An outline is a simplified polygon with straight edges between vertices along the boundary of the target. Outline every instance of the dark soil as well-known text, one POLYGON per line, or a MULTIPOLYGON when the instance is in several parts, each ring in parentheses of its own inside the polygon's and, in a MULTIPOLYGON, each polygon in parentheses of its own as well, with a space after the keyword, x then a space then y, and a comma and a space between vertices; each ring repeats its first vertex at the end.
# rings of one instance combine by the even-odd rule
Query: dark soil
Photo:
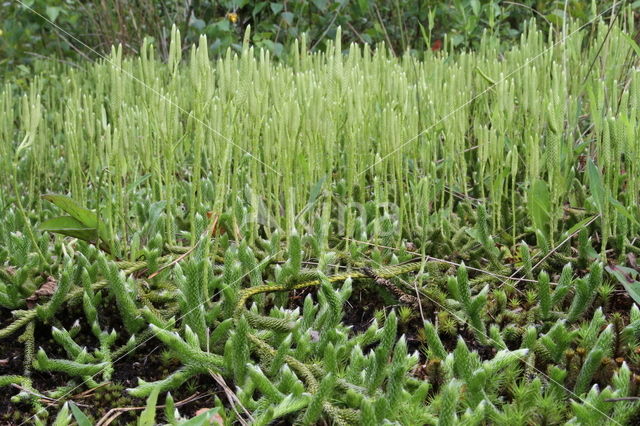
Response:
MULTIPOLYGON (((78 379, 74 379, 60 373, 50 374, 32 369, 31 374, 34 389, 46 395, 47 390, 76 382, 79 386, 71 392, 69 397, 95 422, 104 416, 113 408, 144 407, 146 403, 145 399, 131 397, 125 389, 137 386, 139 378, 149 382, 162 379, 180 367, 179 361, 166 356, 163 344, 153 337, 137 348, 135 352, 115 361, 113 374, 110 382, 92 391, 78 379)), ((397 309, 401 306, 389 291, 367 279, 353 281, 353 295, 344 306, 343 324, 351 327, 353 334, 363 333, 370 326, 377 311, 397 309)), ((193 416, 199 408, 210 408, 214 406, 216 397, 228 405, 225 393, 211 376, 203 375, 186 383, 171 393, 176 403, 191 397, 190 402, 178 408, 184 416, 193 416)), ((409 352, 417 351, 421 358, 413 373, 416 377, 432 380, 434 384, 433 393, 438 387, 437 361, 427 360, 419 332, 424 327, 419 312, 414 312, 408 320, 399 322, 399 334, 404 334, 407 341, 409 352)), ((62 347, 53 340, 51 333, 51 325, 71 330, 76 320, 85 318, 80 304, 66 310, 54 324, 38 324, 35 330, 36 351, 41 346, 50 358, 69 358, 62 347)), ((24 374, 24 345, 18 342, 20 331, 9 339, 0 340, 0 375, 24 374)), ((14 404, 9 399, 20 391, 14 387, 6 387, 0 395, 0 425, 13 425, 27 421, 34 414, 31 406, 23 403, 14 404)), ((467 326, 458 323, 456 332, 442 333, 440 337, 447 351, 453 351, 460 336, 471 350, 477 352, 483 360, 490 359, 496 354, 496 348, 481 344, 467 326)), ((119 336, 115 348, 124 345, 129 334, 124 329, 113 300, 106 297, 100 310, 99 321, 103 329, 116 330, 119 336)), ((619 285, 602 308, 609 319, 615 313, 619 313, 621 326, 628 324, 628 314, 634 300, 619 285)), ((87 327, 86 321, 81 321, 83 329, 77 333, 76 342, 91 351, 100 343, 87 327)), ((318 288, 308 288, 288 294, 288 308, 302 308, 305 297, 310 294, 315 298, 318 288)), ((140 413, 138 409, 125 412, 110 424, 116 425, 133 423, 140 413)), ((423 307, 425 318, 433 321, 442 308, 433 304, 423 307)), ((0 328, 5 327, 13 320, 9 309, 0 309, 0 328)), ((627 362, 635 374, 640 375, 640 368, 634 362, 627 362)), ((545 371, 548 365, 537 359, 536 368, 545 371)), ((508 342, 509 349, 517 349, 519 342, 508 342)), ((156 412, 161 420, 163 411, 160 407, 156 412)), ((593 308, 584 314, 586 318, 593 314, 593 308)), ((614 357, 613 362, 620 364, 622 360, 614 357)), ((600 374, 611 376, 604 368, 600 374)), ((165 404, 161 396, 158 405, 165 404)), ((603 381, 608 381, 611 377, 602 377, 603 381)), ((229 387, 234 388, 233 383, 228 383, 229 387)))
MULTIPOLYGON (((96 422, 113 408, 136 407, 144 407, 146 403, 145 399, 131 397, 125 388, 137 386, 139 378, 149 382, 159 380, 173 372, 179 365, 173 361, 163 362, 161 343, 155 339, 151 339, 138 347, 136 352, 120 359, 115 362, 113 375, 109 383, 91 391, 77 379, 73 382, 79 385, 71 392, 67 399, 73 400, 92 421, 96 422)), ((210 408, 215 406, 215 396, 226 402, 226 398, 222 389, 211 377, 203 376, 188 382, 171 393, 176 403, 193 396, 188 403, 178 408, 182 415, 192 417, 199 408, 210 408)), ((7 387, 0 394, 0 425, 31 424, 30 418, 36 413, 28 403, 13 403, 10 398, 21 391, 15 387, 7 387)), ((24 345, 17 341, 22 329, 11 338, 0 340, 0 375, 24 375, 24 345)), ((60 373, 53 374, 39 371, 32 368, 31 377, 34 389, 46 395, 46 390, 69 384, 73 378, 60 373)), ((67 358, 62 347, 55 342, 51 335, 51 325, 37 325, 35 331, 36 348, 42 347, 50 358, 67 358)), ((97 340, 92 333, 80 331, 76 337, 76 341, 90 350, 97 345, 97 340)), ((120 415, 110 424, 115 425, 129 424, 135 421, 141 410, 131 410, 120 415)), ((126 336, 119 319, 112 315, 106 318, 100 316, 101 324, 106 324, 109 329, 115 328, 121 336, 126 336)), ((76 318, 80 318, 82 314, 78 311, 64 316, 58 327, 71 328, 76 318)), ((8 325, 12 319, 7 309, 0 309, 0 328, 8 325)), ((100 313, 109 312, 118 312, 114 309, 102 309, 100 313)), ((159 408, 156 415, 161 419, 163 411, 159 408)), ((123 337, 117 344, 117 346, 126 343, 123 337)), ((51 409, 51 414, 57 413, 58 409, 51 409)), ((157 404, 165 404, 161 398, 157 404)), ((61 406, 64 401, 55 404, 61 406)), ((42 406, 47 407, 46 401, 42 406)))

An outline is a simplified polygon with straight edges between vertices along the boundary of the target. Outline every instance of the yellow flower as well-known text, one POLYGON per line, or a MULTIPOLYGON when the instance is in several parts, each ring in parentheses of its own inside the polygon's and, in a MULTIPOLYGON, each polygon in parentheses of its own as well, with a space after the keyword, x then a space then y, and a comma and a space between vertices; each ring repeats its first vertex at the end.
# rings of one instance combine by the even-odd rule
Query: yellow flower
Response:
POLYGON ((237 23, 238 19, 239 18, 237 13, 233 12, 230 12, 226 14, 226 18, 232 23, 234 24, 237 23))
POLYGON ((3 34, 3 31, 4 30, 0 29, 0 38, 3 34))

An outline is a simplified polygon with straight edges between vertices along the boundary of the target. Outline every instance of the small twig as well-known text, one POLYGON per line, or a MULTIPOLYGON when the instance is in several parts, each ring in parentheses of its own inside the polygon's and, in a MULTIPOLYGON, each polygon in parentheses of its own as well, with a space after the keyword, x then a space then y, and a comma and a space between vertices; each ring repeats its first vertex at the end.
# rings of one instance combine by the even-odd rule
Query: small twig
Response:
POLYGON ((200 239, 197 243, 186 252, 178 257, 173 261, 160 267, 157 271, 151 274, 148 278, 149 280, 153 278, 159 274, 159 273, 168 268, 176 264, 185 258, 192 252, 196 249, 200 241, 200 239))
POLYGON ((471 202, 474 206, 478 206, 481 204, 481 200, 478 199, 457 191, 451 189, 447 186, 445 184, 444 189, 444 190, 452 196, 461 200, 467 200, 471 202))
MULTIPOLYGON (((334 264, 325 264, 325 265, 333 268, 337 268, 348 269, 349 267, 344 265, 334 264)), ((306 265, 314 265, 316 266, 321 264, 319 262, 309 261, 301 261, 301 264, 306 265)), ((272 262, 275 264, 284 264, 288 261, 282 260, 277 260, 272 262)))
POLYGON ((112 383, 112 382, 108 381, 100 384, 97 386, 93 388, 89 389, 77 394, 72 396, 71 399, 85 398, 91 396, 94 391, 100 388, 112 383))
POLYGON ((219 374, 209 370, 210 374, 214 379, 222 388, 225 393, 230 404, 236 415, 239 422, 244 426, 249 426, 249 424, 254 424, 255 420, 250 413, 242 403, 237 396, 229 387, 226 383, 223 377, 219 374), (242 417, 235 406, 239 405, 247 416, 251 423, 247 423, 242 417))
POLYGON ((403 304, 408 305, 417 310, 419 309, 422 314, 422 311, 419 299, 412 295, 406 293, 394 284, 388 279, 380 277, 369 267, 364 267, 366 268, 362 268, 363 273, 365 274, 376 282, 376 284, 380 285, 386 288, 403 304))
POLYGON ((378 7, 377 6, 375 2, 372 2, 373 6, 376 12, 377 17, 381 26, 383 30, 384 35, 390 49, 394 57, 397 56, 392 44, 389 36, 387 32, 386 27, 383 20, 378 7))
POLYGON ((97 426, 104 426, 108 425, 112 422, 124 412, 125 411, 117 411, 117 409, 113 409, 108 412, 100 419, 96 425, 97 426))
MULTIPOLYGON (((176 264, 185 258, 194 251, 202 240, 200 238, 193 247, 192 247, 173 261, 160 267, 159 269, 148 277, 149 280, 156 276, 165 269, 170 267, 176 264)), ((214 229, 215 230, 218 220, 218 216, 216 215, 213 221, 211 226, 206 231, 210 236, 214 229)))
MULTIPOLYGON (((466 153, 477 149, 480 148, 481 145, 477 145, 470 147, 463 150, 461 153, 466 153)), ((447 158, 442 158, 437 160, 436 160, 435 164, 439 164, 445 161, 446 159, 447 158)))
POLYGON ((331 27, 335 22, 343 6, 346 2, 340 4, 335 13, 332 20, 331 21, 320 36, 314 43, 309 50, 312 51, 320 42, 326 35, 331 27))
MULTIPOLYGON (((537 283, 537 280, 522 278, 516 278, 512 276, 508 276, 494 273, 490 271, 477 268, 468 265, 464 265, 467 269, 473 271, 492 276, 497 279, 511 280, 521 282, 528 282, 537 283)), ((434 262, 447 264, 452 266, 461 267, 463 264, 443 259, 434 257, 427 255, 423 258, 427 262, 434 262)), ((381 245, 365 241, 345 237, 344 240, 363 244, 375 247, 393 250, 398 250, 397 248, 389 246, 381 245)), ((420 253, 412 251, 405 251, 408 253, 422 257, 424 256, 420 253)), ((557 285, 557 283, 552 282, 549 284, 557 285)))
POLYGON ((42 60, 45 60, 52 61, 67 65, 74 68, 79 68, 81 67, 77 64, 73 62, 53 57, 51 57, 34 52, 25 52, 26 55, 32 56, 42 60))
MULTIPOLYGON (((106 426, 122 414, 129 411, 137 411, 144 410, 147 406, 137 406, 133 407, 128 407, 114 408, 108 411, 96 424, 96 426, 106 426)), ((174 404, 176 408, 179 407, 204 397, 209 394, 203 393, 204 394, 194 393, 194 394, 174 404)), ((157 405, 156 408, 164 408, 166 405, 157 405)))
POLYGON ((504 4, 521 7, 525 8, 536 14, 544 20, 551 28, 552 24, 542 13, 541 13, 537 10, 527 5, 519 3, 517 3, 509 1, 503 1, 502 3, 504 4))
POLYGON ((418 306, 420 314, 422 321, 423 325, 426 320, 424 314, 421 300, 419 290, 417 286, 417 280, 413 280, 413 286, 416 296, 416 298, 418 302, 418 306))
POLYGON ((613 398, 603 400, 606 402, 612 402, 631 401, 636 401, 640 400, 640 397, 619 397, 617 398, 613 398))
MULTIPOLYGON (((584 85, 588 79, 589 76, 594 67, 597 60, 600 55, 605 44, 609 38, 612 29, 620 14, 623 9, 622 5, 618 10, 615 15, 611 21, 606 33, 603 41, 600 45, 597 51, 595 56, 592 61, 584 78, 581 85, 584 85)), ((614 5, 611 9, 615 8, 615 2, 614 5)))
POLYGON ((364 40, 360 34, 353 26, 349 21, 346 22, 347 25, 352 31, 360 41, 363 45, 367 45, 368 43, 364 40))
MULTIPOLYGON (((581 227, 568 236, 561 242, 551 250, 539 261, 531 268, 532 272, 534 270, 563 245, 584 228, 588 226, 598 218, 601 216, 599 214, 595 216, 581 227)), ((511 279, 512 278, 525 267, 523 265, 511 275, 511 279)), ((525 279, 521 278, 516 280, 514 286, 525 279)))
POLYGON ((28 393, 46 401, 55 402, 56 400, 54 399, 41 394, 34 391, 26 388, 18 384, 14 383, 10 385, 22 391, 28 393))
POLYGON ((145 355, 143 363, 143 366, 145 366, 151 354, 152 354, 158 349, 162 346, 159 345, 155 347, 154 347, 149 353, 145 355))

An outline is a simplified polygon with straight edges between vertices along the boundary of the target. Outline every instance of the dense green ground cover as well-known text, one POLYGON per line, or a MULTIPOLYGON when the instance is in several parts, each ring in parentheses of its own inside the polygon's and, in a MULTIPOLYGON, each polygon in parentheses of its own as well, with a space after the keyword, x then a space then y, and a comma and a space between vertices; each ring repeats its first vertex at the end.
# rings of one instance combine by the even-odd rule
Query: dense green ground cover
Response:
POLYGON ((117 48, 107 60, 79 69, 48 65, 26 85, 7 81, 0 92, 0 346, 11 355, 0 369, 0 384, 16 392, 2 415, 14 421, 58 416, 65 425, 74 401, 97 421, 104 407, 150 403, 144 421, 151 424, 156 399, 170 408, 158 409, 157 422, 178 422, 170 394, 185 388, 218 394, 209 401, 227 421, 303 423, 498 424, 630 424, 637 420, 640 364, 640 310, 633 304, 638 236, 640 77, 635 68, 637 45, 627 34, 633 23, 631 14, 616 24, 570 25, 556 38, 547 38, 533 26, 509 50, 487 36, 472 53, 431 52, 422 60, 351 46, 346 55, 339 43, 316 55, 295 44, 289 63, 277 63, 245 44, 241 52, 211 62, 205 38, 183 58, 176 33, 167 64, 154 59, 153 46, 143 45, 139 58, 124 58, 117 48), (106 386, 128 386, 124 400, 86 399, 82 391, 106 386), (133 383, 121 374, 126 365, 151 359, 151 367, 132 372, 141 382, 133 383))

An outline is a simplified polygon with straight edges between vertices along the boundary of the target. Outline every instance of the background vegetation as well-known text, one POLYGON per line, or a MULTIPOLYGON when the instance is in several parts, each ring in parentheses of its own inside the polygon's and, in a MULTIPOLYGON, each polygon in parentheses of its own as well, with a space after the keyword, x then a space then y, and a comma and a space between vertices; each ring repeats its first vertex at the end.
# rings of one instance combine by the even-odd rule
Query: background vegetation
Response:
POLYGON ((346 47, 352 42, 374 45, 384 43, 398 56, 409 50, 418 54, 432 48, 440 48, 442 42, 457 49, 476 48, 485 31, 506 41, 518 41, 528 19, 535 19, 543 32, 560 31, 565 18, 586 22, 615 5, 615 1, 593 1, 529 0, 516 2, 487 0, 457 0, 450 2, 436 1, 391 0, 380 2, 365 0, 353 1, 315 0, 259 1, 237 0, 205 1, 200 0, 155 2, 151 0, 22 0, 5 3, 0 13, 4 16, 0 25, 0 71, 14 70, 16 66, 27 65, 44 56, 74 62, 108 53, 113 45, 122 44, 125 53, 138 53, 144 37, 151 37, 162 58, 167 59, 171 25, 175 24, 180 29, 183 47, 197 42, 200 35, 208 36, 210 54, 221 55, 229 48, 239 52, 246 26, 252 26, 250 42, 256 47, 268 49, 275 57, 286 56, 289 46, 304 33, 310 50, 322 50, 335 38, 337 29, 341 27, 341 42, 346 47))
POLYGON ((138 14, 152 2, 113 3, 31 2, 45 16, 61 24, 57 30, 13 2, 6 10, 26 25, 3 21, 5 79, 0 91, 0 354, 0 387, 0 414, 6 423, 105 424, 114 420, 143 424, 272 423, 399 424, 637 424, 640 407, 640 285, 638 278, 640 83, 634 5, 605 6, 580 2, 520 4, 479 2, 433 3, 426 12, 413 10, 409 3, 189 3, 138 14), (77 43, 65 30, 97 51, 77 43))

